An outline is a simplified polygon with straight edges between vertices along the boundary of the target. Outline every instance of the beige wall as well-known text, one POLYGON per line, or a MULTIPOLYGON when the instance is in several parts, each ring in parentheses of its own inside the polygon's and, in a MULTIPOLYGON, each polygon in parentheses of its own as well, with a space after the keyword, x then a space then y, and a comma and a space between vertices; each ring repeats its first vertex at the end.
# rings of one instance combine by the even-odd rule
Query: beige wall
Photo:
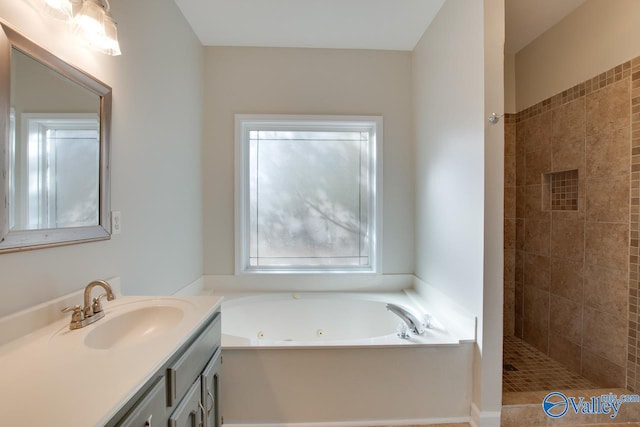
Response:
POLYGON ((59 75, 32 58, 20 52, 15 52, 12 56, 12 63, 11 106, 16 112, 16 120, 19 121, 21 112, 32 113, 93 113, 97 116, 100 111, 100 101, 97 95, 78 85, 70 83, 59 75))
POLYGON ((92 279, 121 276, 124 292, 140 294, 169 294, 202 275, 201 151, 202 105, 202 47, 172 0, 111 1, 112 13, 117 22, 123 55, 119 57, 109 57, 80 47, 64 23, 40 17, 25 1, 0 0, 0 18, 33 40, 68 62, 85 70, 113 87, 112 162, 112 209, 122 211, 122 234, 107 241, 26 252, 0 255, 0 316, 5 315, 79 289, 92 279))
POLYGON ((510 54, 504 53, 504 87, 505 97, 504 104, 505 102, 504 111, 506 113, 516 113, 516 93, 515 54, 510 54))
POLYGON ((588 0, 575 11, 516 54, 517 112, 526 108, 624 62, 640 54, 640 2, 636 0, 588 0))
POLYGON ((234 114, 309 114, 382 115, 384 120, 383 223, 383 273, 413 273, 413 156, 411 102, 411 52, 310 49, 207 47, 205 57, 205 112, 203 161, 204 167, 204 270, 207 275, 234 274, 234 114))

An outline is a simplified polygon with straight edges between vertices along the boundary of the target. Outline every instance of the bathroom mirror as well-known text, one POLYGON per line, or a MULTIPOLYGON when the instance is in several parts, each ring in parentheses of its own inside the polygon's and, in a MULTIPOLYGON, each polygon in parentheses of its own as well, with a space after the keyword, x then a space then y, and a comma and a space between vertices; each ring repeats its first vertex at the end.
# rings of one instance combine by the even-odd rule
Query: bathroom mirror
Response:
POLYGON ((7 26, 1 23, 0 46, 0 163, 2 172, 0 176, 0 207, 0 253, 84 242, 110 238, 109 137, 111 106, 111 88, 84 72, 68 64, 7 26))

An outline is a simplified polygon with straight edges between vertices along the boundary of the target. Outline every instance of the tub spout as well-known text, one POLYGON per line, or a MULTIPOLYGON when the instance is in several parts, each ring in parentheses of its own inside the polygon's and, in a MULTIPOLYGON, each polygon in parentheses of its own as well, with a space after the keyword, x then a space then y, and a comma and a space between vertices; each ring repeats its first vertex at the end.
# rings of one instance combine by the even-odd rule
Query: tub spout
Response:
POLYGON ((424 331, 422 323, 412 313, 405 309, 401 307, 394 304, 387 304, 386 308, 401 318, 407 326, 414 334, 421 335, 424 331))

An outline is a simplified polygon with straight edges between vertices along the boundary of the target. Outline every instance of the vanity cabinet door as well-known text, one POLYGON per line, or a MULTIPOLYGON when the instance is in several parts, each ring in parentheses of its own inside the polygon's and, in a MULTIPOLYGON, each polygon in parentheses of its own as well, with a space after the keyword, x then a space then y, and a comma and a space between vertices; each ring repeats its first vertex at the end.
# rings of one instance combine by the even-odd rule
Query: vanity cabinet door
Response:
POLYGON ((202 404, 200 400, 201 394, 201 383, 200 379, 198 379, 191 387, 178 406, 169 418, 169 427, 197 427, 201 426, 202 420, 202 404))
POLYGON ((221 406, 220 397, 221 360, 221 348, 218 349, 207 365, 201 376, 202 389, 201 400, 205 409, 204 418, 204 427, 221 427, 221 417, 220 408, 221 406))
POLYGON ((166 383, 164 377, 161 377, 150 390, 117 425, 119 427, 155 427, 166 426, 167 422, 166 409, 166 383))
POLYGON ((181 397, 191 386, 193 382, 200 374, 213 353, 220 346, 221 336, 221 321, 218 314, 215 319, 198 337, 179 359, 170 365, 167 370, 168 384, 168 397, 167 406, 172 407, 180 401, 181 397))

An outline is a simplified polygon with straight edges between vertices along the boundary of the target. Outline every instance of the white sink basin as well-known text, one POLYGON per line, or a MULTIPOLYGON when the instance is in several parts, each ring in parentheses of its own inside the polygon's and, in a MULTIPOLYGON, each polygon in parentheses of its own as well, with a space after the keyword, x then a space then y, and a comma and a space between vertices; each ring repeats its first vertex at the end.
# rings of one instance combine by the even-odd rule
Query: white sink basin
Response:
POLYGON ((159 336, 178 325, 185 315, 183 307, 164 305, 142 307, 120 313, 107 313, 104 318, 98 320, 92 330, 85 335, 84 344, 88 347, 95 349, 105 350, 142 343, 159 336))

